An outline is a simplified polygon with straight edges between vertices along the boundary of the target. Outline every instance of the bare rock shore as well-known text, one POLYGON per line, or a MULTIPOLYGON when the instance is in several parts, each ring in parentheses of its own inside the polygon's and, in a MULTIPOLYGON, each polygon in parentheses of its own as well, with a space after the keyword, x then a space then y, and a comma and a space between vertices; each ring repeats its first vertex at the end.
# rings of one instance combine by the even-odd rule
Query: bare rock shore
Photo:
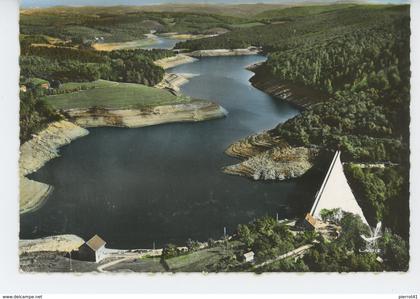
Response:
POLYGON ((87 135, 89 132, 85 129, 65 120, 52 123, 45 129, 28 141, 21 145, 20 150, 21 154, 19 163, 20 179, 20 214, 34 210, 42 204, 52 190, 52 186, 29 179, 25 176, 36 171, 42 167, 45 163, 54 158, 59 156, 59 148, 77 138, 87 135))
POLYGON ((72 109, 66 111, 70 119, 76 124, 83 127, 102 127, 106 126, 134 128, 173 122, 191 122, 207 120, 223 117, 227 115, 226 110, 217 104, 209 101, 194 100, 188 103, 150 107, 137 109, 108 109, 104 108, 88 109, 72 109))
POLYGON ((37 134, 30 140, 21 145, 20 150, 21 152, 19 164, 21 175, 26 175, 36 171, 42 167, 45 163, 54 158, 59 156, 59 148, 64 145, 68 144, 73 140, 86 135, 89 133, 86 129, 80 127, 68 121, 62 121, 54 122, 48 125, 48 127, 37 134))
POLYGON ((267 132, 264 133, 253 135, 238 141, 228 147, 226 151, 228 155, 244 159, 245 160, 237 164, 225 167, 223 171, 228 174, 244 176, 257 180, 282 180, 296 178, 301 176, 309 170, 313 166, 314 160, 317 154, 317 150, 303 147, 292 147, 283 140, 267 132))
POLYGON ((269 70, 265 69, 264 64, 256 64, 248 67, 248 69, 254 72, 255 74, 250 80, 253 86, 271 95, 289 103, 301 109, 305 109, 310 106, 321 102, 328 98, 328 96, 318 91, 302 86, 298 86, 289 82, 285 82, 271 76, 269 70))

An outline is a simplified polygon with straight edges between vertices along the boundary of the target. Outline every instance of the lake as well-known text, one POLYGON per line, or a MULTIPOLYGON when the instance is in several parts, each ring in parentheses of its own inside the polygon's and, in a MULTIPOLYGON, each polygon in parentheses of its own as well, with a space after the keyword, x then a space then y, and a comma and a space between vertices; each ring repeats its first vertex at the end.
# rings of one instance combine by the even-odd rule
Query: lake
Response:
POLYGON ((154 36, 156 42, 142 47, 140 48, 147 49, 173 49, 178 42, 185 41, 182 39, 176 39, 168 37, 155 35, 154 36))
POLYGON ((238 224, 245 223, 264 215, 275 216, 277 212, 280 218, 301 216, 304 211, 302 202, 308 196, 297 181, 279 182, 258 182, 242 177, 227 175, 221 171, 222 167, 240 161, 224 154, 224 150, 232 143, 242 137, 271 128, 299 113, 295 108, 252 87, 248 80, 254 74, 244 68, 248 65, 266 60, 264 56, 204 57, 196 62, 178 66, 168 72, 188 73, 197 75, 180 89, 189 96, 215 101, 228 110, 229 114, 226 118, 202 122, 168 124, 135 129, 117 128, 89 128, 90 134, 61 148, 61 157, 51 160, 30 178, 53 185, 54 189, 45 204, 38 210, 21 216, 21 227, 20 238, 27 239, 66 233, 76 234, 86 239, 98 233, 111 248, 151 248, 154 242, 157 248, 169 242, 183 245, 188 238, 201 241, 222 236, 225 226, 228 234, 233 233, 238 224))

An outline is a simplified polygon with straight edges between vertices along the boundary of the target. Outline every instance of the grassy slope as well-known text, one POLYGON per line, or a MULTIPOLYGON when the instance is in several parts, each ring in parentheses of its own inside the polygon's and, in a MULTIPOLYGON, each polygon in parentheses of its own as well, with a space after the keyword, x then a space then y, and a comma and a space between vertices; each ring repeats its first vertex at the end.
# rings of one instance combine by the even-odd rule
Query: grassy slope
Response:
POLYGON ((85 89, 94 88, 101 88, 115 86, 119 84, 118 82, 109 81, 100 79, 100 80, 89 82, 73 82, 63 83, 60 87, 59 89, 63 91, 71 91, 72 89, 79 88, 87 88, 85 89))
POLYGON ((120 83, 102 80, 98 80, 96 83, 67 83, 63 88, 71 88, 80 85, 86 85, 89 89, 76 92, 49 96, 42 98, 55 109, 89 108, 91 107, 112 108, 138 108, 151 106, 186 103, 191 99, 184 97, 177 97, 164 90, 145 86, 146 85, 127 83, 120 83))

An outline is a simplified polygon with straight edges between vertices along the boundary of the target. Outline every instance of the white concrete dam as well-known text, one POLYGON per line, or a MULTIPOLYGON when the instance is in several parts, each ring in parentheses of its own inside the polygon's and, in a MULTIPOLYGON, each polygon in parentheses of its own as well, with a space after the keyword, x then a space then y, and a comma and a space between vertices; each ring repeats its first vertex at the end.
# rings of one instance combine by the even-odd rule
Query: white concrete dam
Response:
POLYGON ((313 217, 320 219, 320 212, 324 209, 333 209, 338 208, 344 211, 359 215, 364 223, 368 224, 362 210, 358 204, 346 179, 340 157, 341 153, 340 151, 336 151, 327 173, 321 186, 317 194, 313 205, 310 212, 313 217))

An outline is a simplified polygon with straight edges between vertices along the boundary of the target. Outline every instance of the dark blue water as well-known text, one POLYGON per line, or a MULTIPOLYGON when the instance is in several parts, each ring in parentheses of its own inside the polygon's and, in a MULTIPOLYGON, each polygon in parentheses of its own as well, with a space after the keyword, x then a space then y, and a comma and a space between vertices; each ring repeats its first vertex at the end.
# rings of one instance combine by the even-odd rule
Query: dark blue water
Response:
POLYGON ((301 202, 305 195, 297 182, 255 182, 249 179, 222 173, 221 168, 239 161, 224 154, 226 147, 237 139, 262 130, 271 128, 298 113, 296 109, 252 87, 248 81, 252 74, 244 66, 264 60, 263 56, 247 56, 243 57, 220 57, 204 58, 197 62, 177 67, 169 71, 198 74, 182 87, 182 91, 190 96, 208 99, 218 102, 230 112, 227 118, 196 123, 168 124, 135 129, 109 128, 90 129, 90 135, 75 141, 61 149, 61 157, 51 160, 31 178, 53 185, 55 189, 43 207, 32 213, 21 216, 21 238, 35 238, 54 234, 73 233, 87 239, 97 233, 107 241, 110 248, 150 248, 155 241, 158 247, 170 241, 183 245, 188 238, 204 241, 210 237, 217 238, 223 234, 223 226, 231 233, 239 223, 245 223, 259 216, 279 213, 279 217, 292 217, 303 213, 301 202))

